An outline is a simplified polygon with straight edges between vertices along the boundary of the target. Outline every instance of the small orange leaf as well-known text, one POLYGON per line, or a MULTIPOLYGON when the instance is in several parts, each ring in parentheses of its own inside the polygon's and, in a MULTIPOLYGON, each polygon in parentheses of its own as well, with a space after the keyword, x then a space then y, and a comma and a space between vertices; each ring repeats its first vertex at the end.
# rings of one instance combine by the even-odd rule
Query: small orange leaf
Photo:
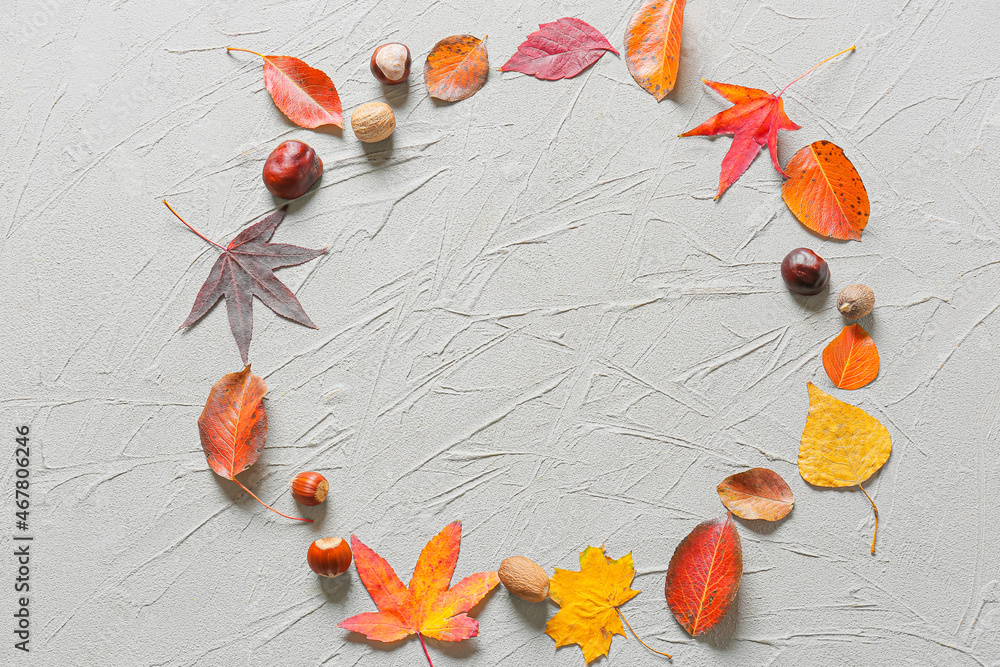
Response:
POLYGON ((870 383, 877 377, 879 369, 879 356, 875 343, 865 330, 855 323, 844 327, 841 333, 832 340, 823 351, 823 365, 830 379, 838 388, 850 390, 857 389, 870 383))
POLYGON ((771 521, 780 520, 793 509, 794 499, 791 489, 779 474, 769 469, 758 467, 727 477, 718 485, 717 490, 724 505, 735 515, 745 519, 761 519, 771 521))
POLYGON ((446 101, 453 102, 462 100, 472 96, 485 84, 489 71, 488 56, 484 41, 469 34, 451 36, 441 40, 432 49, 426 59, 424 70, 425 83, 431 96, 446 101))
POLYGON ((394 642, 416 634, 422 643, 425 636, 444 641, 458 641, 477 636, 479 631, 478 622, 466 614, 500 582, 496 572, 483 572, 471 575, 451 587, 451 580, 458 560, 461 538, 461 522, 456 521, 447 526, 425 546, 420 555, 408 587, 404 586, 388 562, 352 535, 351 539, 354 559, 361 580, 380 611, 358 614, 340 623, 339 627, 363 634, 370 639, 382 642, 394 642))
POLYGON ((626 61, 629 70, 636 82, 659 101, 665 98, 675 85, 679 63, 684 11, 686 0, 647 0, 630 19, 625 35, 626 61))
POLYGON ((856 169, 844 154, 843 150, 829 141, 821 140, 799 150, 786 165, 785 170, 789 177, 782 187, 782 196, 789 209, 804 226, 819 234, 841 240, 859 240, 870 216, 870 204, 865 187, 856 169))

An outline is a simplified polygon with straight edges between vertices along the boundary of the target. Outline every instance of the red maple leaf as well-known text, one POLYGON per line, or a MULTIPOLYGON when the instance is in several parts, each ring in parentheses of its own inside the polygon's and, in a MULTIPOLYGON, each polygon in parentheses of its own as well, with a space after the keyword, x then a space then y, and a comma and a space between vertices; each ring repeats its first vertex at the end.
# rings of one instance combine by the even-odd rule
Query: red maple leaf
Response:
POLYGON ((327 249, 315 250, 287 244, 268 243, 287 211, 287 205, 241 232, 225 247, 212 241, 193 228, 164 201, 173 214, 199 237, 223 251, 213 266, 197 297, 190 313, 180 328, 191 326, 207 313, 225 295, 230 327, 244 363, 248 364, 248 350, 252 335, 252 320, 253 298, 256 297, 277 314, 308 327, 318 328, 307 315, 293 292, 273 274, 275 268, 301 264, 324 254, 327 249))
POLYGON ((768 145, 774 169, 784 177, 788 177, 778 161, 777 150, 777 130, 796 130, 801 128, 788 118, 784 111, 782 96, 787 88, 832 58, 854 49, 854 46, 826 59, 790 83, 778 93, 774 94, 758 89, 703 79, 703 82, 732 103, 732 107, 721 112, 695 128, 684 133, 679 137, 734 134, 732 145, 723 160, 718 190, 715 200, 719 198, 747 169, 764 145, 768 145))

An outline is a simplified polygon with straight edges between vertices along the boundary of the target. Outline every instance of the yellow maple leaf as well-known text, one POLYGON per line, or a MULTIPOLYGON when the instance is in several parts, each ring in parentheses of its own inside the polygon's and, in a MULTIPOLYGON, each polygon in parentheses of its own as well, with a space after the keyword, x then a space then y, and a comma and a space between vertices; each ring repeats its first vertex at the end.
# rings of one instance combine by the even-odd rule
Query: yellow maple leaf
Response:
MULTIPOLYGON (((550 584, 550 597, 560 606, 560 610, 550 619, 545 632, 556 641, 556 648, 576 643, 581 646, 586 663, 608 654, 613 636, 617 634, 625 636, 621 613, 617 608, 641 592, 630 588, 635 572, 631 553, 615 560, 606 556, 603 548, 589 546, 579 554, 580 572, 556 568, 550 584)), ((667 655, 649 647, 639 640, 647 648, 663 655, 667 655)))
MULTIPOLYGON (((871 498, 861 485, 889 459, 892 446, 888 430, 877 420, 861 409, 843 402, 824 392, 810 382, 808 386, 810 402, 809 412, 800 443, 798 465, 801 476, 810 484, 827 487, 859 486, 871 503, 875 514, 875 533, 877 535, 878 510, 871 498)), ((874 553, 875 535, 873 535, 871 553, 874 553)))

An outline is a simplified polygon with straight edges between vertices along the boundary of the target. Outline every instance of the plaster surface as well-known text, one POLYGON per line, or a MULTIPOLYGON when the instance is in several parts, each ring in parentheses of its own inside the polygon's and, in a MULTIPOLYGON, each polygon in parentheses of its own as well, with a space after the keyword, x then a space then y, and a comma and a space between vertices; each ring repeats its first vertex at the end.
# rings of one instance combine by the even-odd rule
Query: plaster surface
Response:
MULTIPOLYGON (((4 664, 133 666, 418 665, 425 661, 415 640, 385 647, 349 636, 335 624, 374 605, 355 574, 321 582, 305 565, 305 549, 315 537, 357 534, 408 579, 420 548, 450 520, 465 522, 459 578, 520 553, 550 568, 576 569, 579 549, 604 543, 613 557, 633 552, 642 593, 622 609, 640 635, 684 666, 1000 665, 1000 527, 991 509, 999 492, 997 342, 1000 335, 1000 51, 995 47, 1000 4, 985 0, 692 0, 687 7, 679 81, 659 105, 633 82, 622 59, 610 54, 573 81, 549 82, 495 71, 537 25, 567 15, 584 18, 620 48, 634 3, 502 0, 302 2, 5 0, 1 31, 6 57, 0 76, 2 348, 0 429, 12 449, 14 425, 31 424, 34 541, 31 655, 13 652, 10 630, 12 559, 0 559, 4 664), (272 147, 292 137, 312 144, 326 164, 320 187, 294 204, 274 240, 331 250, 319 260, 279 271, 320 329, 298 327, 257 304, 250 359, 268 384, 269 440, 261 460, 240 478, 266 502, 293 513, 287 482, 299 469, 321 470, 334 489, 312 526, 294 524, 265 510, 206 466, 195 423, 212 383, 242 366, 221 306, 188 331, 177 331, 218 253, 179 224, 159 201, 164 198, 209 237, 224 242, 278 205, 260 183, 261 166, 272 147), (784 108, 803 129, 780 134, 780 159, 824 137, 844 148, 867 184, 873 214, 860 244, 822 240, 801 227, 780 200, 780 179, 763 154, 719 202, 712 200, 729 140, 676 136, 727 106, 700 77, 774 90, 852 42, 859 47, 788 89, 784 108), (769 466, 791 483, 796 509, 776 526, 740 522, 745 573, 736 605, 720 629, 691 640, 669 615, 661 589, 672 550, 696 523, 724 512, 714 488, 726 476, 752 466, 769 466), (881 509, 877 552, 868 555, 874 517, 862 493, 809 488, 796 472, 797 446, 807 412, 807 381, 865 409, 887 426, 895 444, 889 463, 866 486, 881 509), (262 85, 260 61, 226 45, 300 57, 332 76, 348 114, 363 101, 386 99, 399 122, 391 144, 364 148, 349 130, 314 132, 294 127, 276 110, 262 85), (821 368, 820 351, 844 326, 833 305, 837 291, 853 281, 869 284, 878 296, 875 314, 863 321, 882 353, 879 379, 855 393, 835 390, 821 368), (438 38, 463 33, 489 34, 490 80, 475 97, 449 106, 428 99, 420 76, 424 57, 438 38), (810 246, 831 262, 832 289, 810 300, 791 296, 778 277, 781 257, 798 246, 810 246), (409 87, 383 89, 368 73, 368 56, 383 41, 405 41, 415 56, 409 87)), ((461 644, 429 643, 437 667, 465 665, 581 665, 578 647, 556 650, 543 628, 556 606, 523 604, 500 589, 478 611, 482 635, 461 644)), ((616 637, 605 665, 668 665, 631 639, 616 637)), ((14 468, 5 452, 1 477, 4 543, 10 545, 14 468)))

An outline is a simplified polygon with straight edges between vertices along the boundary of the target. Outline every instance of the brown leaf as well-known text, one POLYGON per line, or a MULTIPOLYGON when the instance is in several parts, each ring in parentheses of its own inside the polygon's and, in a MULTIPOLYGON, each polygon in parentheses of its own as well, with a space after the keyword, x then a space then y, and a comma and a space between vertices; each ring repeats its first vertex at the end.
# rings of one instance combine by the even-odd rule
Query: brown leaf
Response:
POLYGON ((761 519, 775 522, 787 515, 793 507, 794 499, 791 489, 779 474, 769 469, 757 467, 744 472, 732 475, 726 478, 716 488, 724 505, 737 516, 746 519, 761 519))

